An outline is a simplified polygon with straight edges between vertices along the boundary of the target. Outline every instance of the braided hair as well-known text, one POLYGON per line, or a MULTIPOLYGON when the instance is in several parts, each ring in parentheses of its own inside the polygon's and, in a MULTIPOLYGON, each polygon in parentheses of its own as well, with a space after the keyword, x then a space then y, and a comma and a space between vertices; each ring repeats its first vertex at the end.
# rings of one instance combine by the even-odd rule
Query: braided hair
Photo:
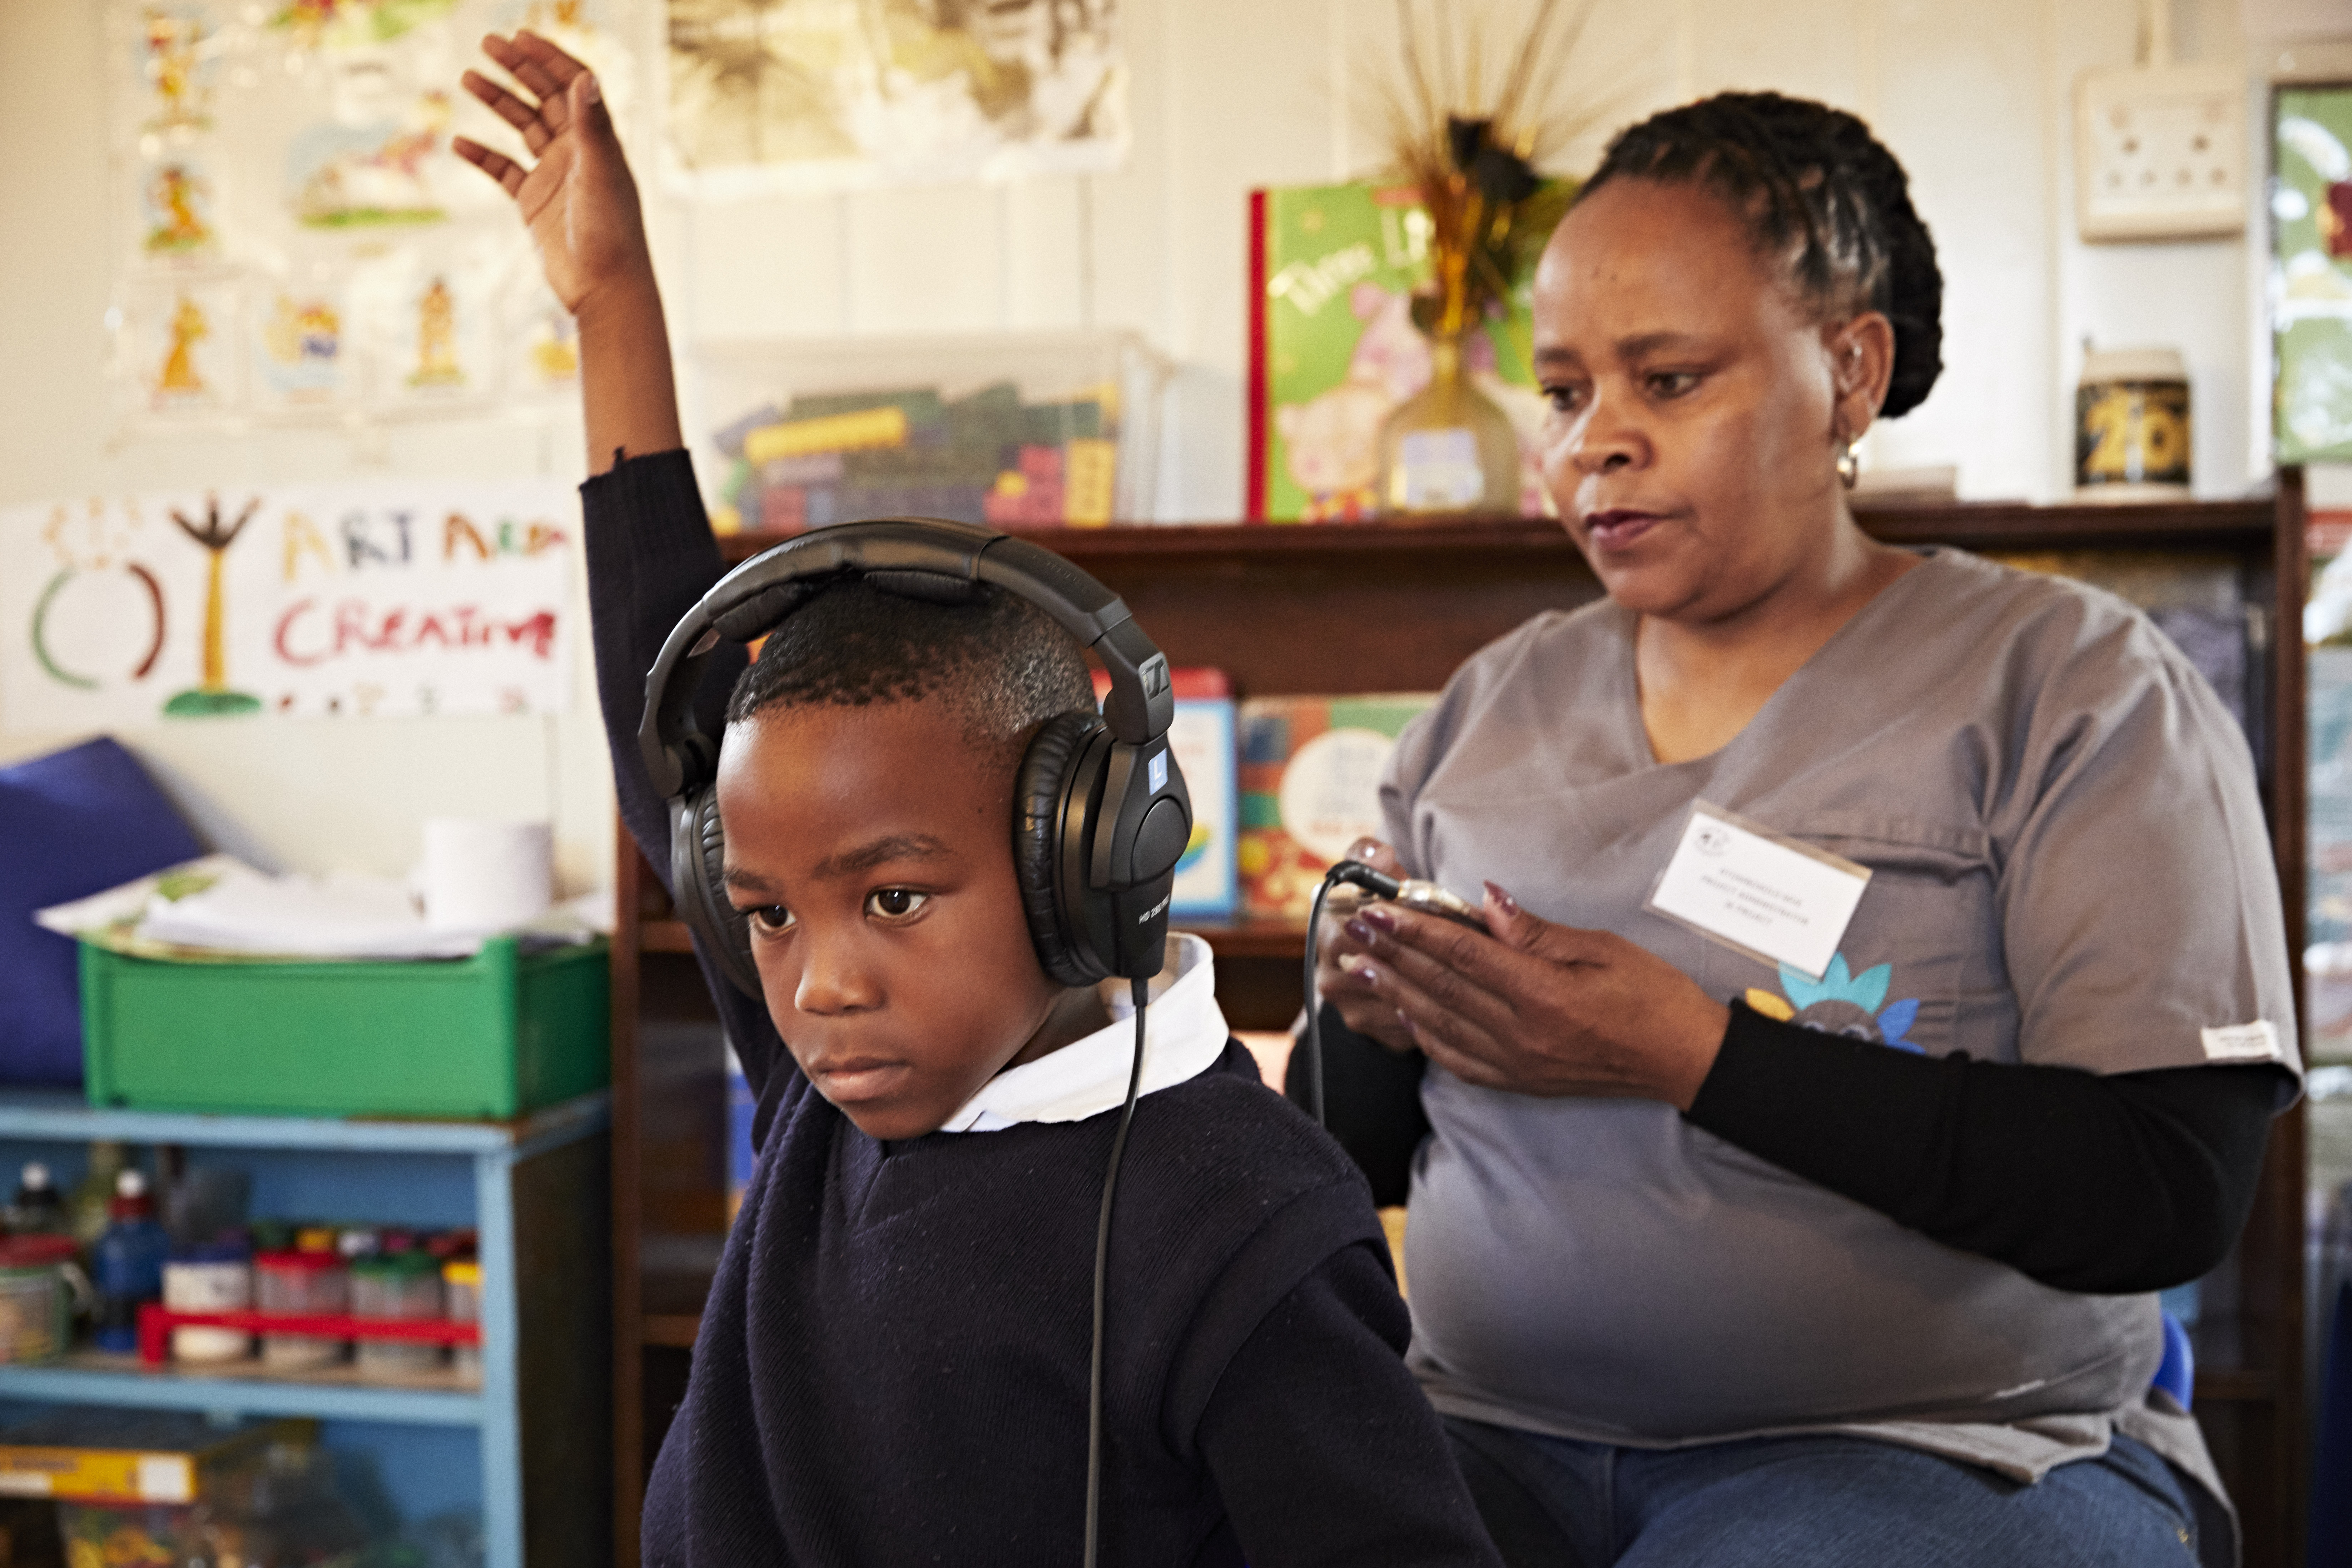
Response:
POLYGON ((1903 168, 1857 117, 1820 103, 1771 93, 1732 92, 1662 112, 1617 134, 1598 169, 1578 194, 1580 202, 1615 178, 1639 178, 1669 184, 1698 184, 1715 193, 1740 216, 1759 253, 1786 262, 1801 297, 1826 316, 1866 309, 1886 314, 1894 328, 1895 356, 1882 416, 1898 416, 1922 403, 1940 373, 1942 280, 1930 235, 1912 205, 1903 168))

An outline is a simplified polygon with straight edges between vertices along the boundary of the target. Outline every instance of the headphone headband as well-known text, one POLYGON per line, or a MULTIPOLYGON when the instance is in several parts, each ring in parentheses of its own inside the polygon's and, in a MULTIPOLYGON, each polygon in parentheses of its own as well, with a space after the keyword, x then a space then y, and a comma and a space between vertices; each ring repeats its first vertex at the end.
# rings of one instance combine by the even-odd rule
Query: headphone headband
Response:
POLYGON ((747 643, 774 626, 814 593, 815 582, 850 572, 903 596, 950 603, 968 601, 980 583, 1003 587, 1038 605, 1102 661, 1112 683, 1102 714, 1116 741, 1139 746, 1165 734, 1173 718, 1173 698, 1166 661, 1135 624, 1124 602, 1076 565, 1033 543, 985 527, 940 520, 883 519, 827 526, 792 540, 741 563, 715 584, 673 628, 646 679, 647 701, 637 739, 656 792, 671 797, 712 776, 717 745, 696 726, 692 704, 702 667, 721 639, 747 643))
POLYGON ((771 631, 834 579, 852 574, 887 593, 946 605, 969 603, 988 584, 1034 603, 1100 658, 1111 686, 1099 715, 1090 705, 1048 720, 1028 742, 1015 780, 1014 867, 1040 965, 1062 984, 1086 984, 1108 975, 1149 976, 1161 968, 1174 871, 1192 835, 1190 796, 1166 740, 1175 711, 1167 663, 1117 596, 1078 567, 1032 543, 991 529, 941 521, 898 518, 831 525, 767 551, 723 576, 670 631, 649 674, 637 742, 652 785, 670 802, 673 889, 680 913, 731 983, 754 996, 761 991, 746 921, 724 895, 724 830, 715 806, 719 741, 698 730, 693 698, 721 640, 747 643, 771 631))

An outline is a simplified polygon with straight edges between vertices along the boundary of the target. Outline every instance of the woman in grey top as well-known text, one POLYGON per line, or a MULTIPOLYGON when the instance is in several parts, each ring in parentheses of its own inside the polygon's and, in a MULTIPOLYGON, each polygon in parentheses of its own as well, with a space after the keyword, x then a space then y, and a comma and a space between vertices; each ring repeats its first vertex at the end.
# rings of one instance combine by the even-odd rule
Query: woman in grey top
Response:
POLYGON ((1410 1168, 1413 1357, 1506 1556, 1517 1564, 2129 1563, 2230 1560, 2234 1536, 2196 1426, 2149 1384, 2162 1348, 2155 1291, 2212 1268, 2244 1220, 2271 1113, 2294 1093, 2296 1055, 2279 900, 2247 746, 2214 693, 2141 615, 2107 595, 1948 552, 1904 552, 1867 539, 1846 504, 1855 440, 1923 399, 1938 373, 1940 275, 1898 164, 1851 115, 1769 95, 1728 95, 1664 114, 1621 135, 1548 248, 1536 284, 1536 369, 1552 405, 1545 472, 1564 520, 1609 596, 1574 614, 1543 616, 1474 658, 1401 742, 1385 786, 1385 864, 1469 891, 1485 886, 1487 936, 1380 904, 1326 933, 1334 1107, 1360 1102, 1391 1051, 1430 1065, 1419 1090, 1429 1130, 1410 1168))

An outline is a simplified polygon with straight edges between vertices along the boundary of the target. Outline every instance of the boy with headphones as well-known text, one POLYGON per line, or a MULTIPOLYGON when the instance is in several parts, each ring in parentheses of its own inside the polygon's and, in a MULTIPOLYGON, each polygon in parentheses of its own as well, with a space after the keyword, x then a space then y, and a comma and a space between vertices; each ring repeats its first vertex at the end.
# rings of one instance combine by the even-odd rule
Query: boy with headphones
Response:
POLYGON ((1400 1359, 1409 1330, 1367 1188, 1340 1149, 1263 1085, 1217 1012, 1205 943, 1181 937, 1146 1012, 1139 1006, 1166 937, 1165 886, 1190 819, 1166 747, 1166 666, 1113 597, 1058 557, 982 529, 888 521, 818 531, 724 579, 679 437, 665 331, 631 180, 590 74, 551 45, 525 33, 484 46, 537 102, 468 72, 465 86, 523 134, 533 168, 460 139, 457 150, 515 195, 557 294, 578 318, 593 477, 583 489, 594 646, 623 815, 697 929, 697 953, 759 1099, 759 1163, 705 1308, 688 1392, 664 1444, 646 1504, 648 1564, 1037 1563, 1150 1564, 1496 1563, 1433 1415, 1400 1359), (1112 673, 1112 696, 1097 716, 1080 642, 1112 673), (1115 1210, 1105 1180, 1131 1132, 1115 1210), (739 684, 743 643, 765 635, 762 655, 739 684))

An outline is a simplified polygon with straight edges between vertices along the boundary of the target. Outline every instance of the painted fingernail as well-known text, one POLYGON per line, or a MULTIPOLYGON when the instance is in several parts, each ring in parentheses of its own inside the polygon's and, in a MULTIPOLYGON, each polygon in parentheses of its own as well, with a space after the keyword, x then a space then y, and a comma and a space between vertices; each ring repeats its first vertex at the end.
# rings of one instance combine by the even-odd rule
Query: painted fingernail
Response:
POLYGON ((1360 958, 1343 961, 1342 969, 1367 987, 1376 986, 1379 979, 1379 971, 1370 961, 1360 958))
POLYGON ((1418 1039, 1418 1029, 1412 1019, 1402 1010, 1398 1009, 1395 1016, 1401 1026, 1412 1037, 1418 1039))
POLYGON ((1366 907, 1357 918, 1381 931, 1393 931, 1398 929, 1398 922, 1394 911, 1382 905, 1376 904, 1366 907))
POLYGON ((1349 918, 1344 928, 1349 935, 1360 942, 1369 944, 1376 940, 1376 934, 1364 920, 1360 916, 1349 918))
POLYGON ((1365 859, 1378 849, 1378 841, 1370 837, 1359 837, 1349 847, 1347 858, 1360 860, 1365 859))
POLYGON ((1486 894, 1506 915, 1517 915, 1519 911, 1519 907, 1514 898, 1507 891, 1489 879, 1484 883, 1486 894))

